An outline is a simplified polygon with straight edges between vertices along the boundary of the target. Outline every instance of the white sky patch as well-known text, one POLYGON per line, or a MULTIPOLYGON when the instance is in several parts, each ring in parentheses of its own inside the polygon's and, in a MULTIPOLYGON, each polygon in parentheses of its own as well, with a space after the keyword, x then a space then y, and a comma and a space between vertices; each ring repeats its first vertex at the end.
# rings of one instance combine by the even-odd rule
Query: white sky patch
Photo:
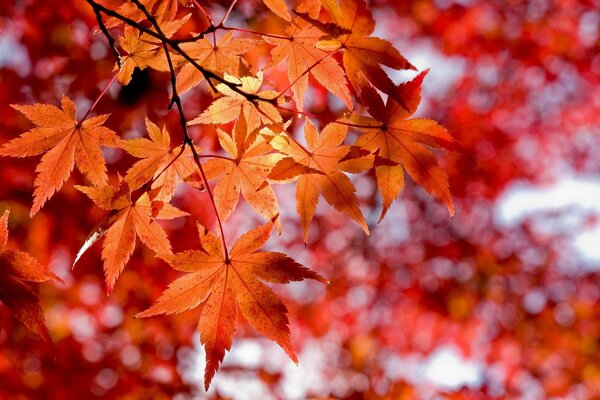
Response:
POLYGON ((463 358, 454 346, 441 346, 433 352, 425 363, 424 370, 424 376, 426 380, 440 388, 454 390, 464 386, 477 387, 482 384, 483 366, 479 363, 463 358))
MULTIPOLYGON (((410 46, 401 46, 396 43, 396 47, 405 49, 402 54, 407 58, 410 63, 416 67, 419 72, 430 68, 430 70, 423 84, 423 89, 425 94, 425 98, 429 97, 434 98, 443 98, 452 87, 464 76, 466 68, 466 61, 463 57, 455 56, 447 56, 440 52, 430 40, 424 39, 411 39, 410 46)), ((411 79, 415 75, 414 71, 405 70, 407 71, 390 71, 391 78, 397 83, 411 79)))
POLYGON ((22 77, 23 77, 29 74, 31 70, 31 64, 26 47, 18 42, 19 37, 16 29, 12 29, 10 24, 6 24, 5 29, 0 32, 0 69, 4 68, 8 68, 12 69, 22 77))
POLYGON ((482 384, 483 378, 484 364, 464 358, 456 347, 451 345, 444 345, 439 347, 427 357, 423 357, 416 355, 402 355, 392 354, 385 362, 386 370, 392 380, 404 379, 421 388, 421 395, 426 396, 438 390, 452 390, 467 386, 475 388, 482 384))
POLYGON ((571 238, 570 243, 578 252, 586 264, 600 263, 600 223, 590 228, 582 229, 581 225, 589 215, 600 215, 600 178, 567 176, 558 180, 550 186, 533 186, 520 182, 509 187, 499 199, 496 206, 495 219, 502 226, 514 226, 529 218, 539 214, 551 212, 561 212, 560 218, 539 218, 540 221, 536 221, 536 227, 542 230, 566 232, 571 238))
MULTIPOLYGON (((223 363, 223 367, 239 367, 251 369, 263 368, 269 372, 283 372, 283 378, 277 394, 287 399, 302 399, 307 397, 309 391, 327 394, 336 387, 325 378, 324 369, 327 365, 328 348, 336 348, 340 346, 339 341, 336 337, 328 336, 323 338, 307 340, 301 351, 297 350, 299 365, 294 364, 277 344, 265 338, 252 339, 246 338, 236 338, 230 352, 226 353, 223 363)), ((222 395, 231 396, 237 400, 272 399, 271 393, 266 386, 253 372, 247 373, 226 373, 218 370, 207 393, 212 396, 217 389, 222 395)), ((197 384, 199 377, 203 377, 205 365, 205 352, 198 339, 194 341, 194 347, 189 354, 192 358, 184 365, 180 364, 182 376, 188 383, 197 384)))

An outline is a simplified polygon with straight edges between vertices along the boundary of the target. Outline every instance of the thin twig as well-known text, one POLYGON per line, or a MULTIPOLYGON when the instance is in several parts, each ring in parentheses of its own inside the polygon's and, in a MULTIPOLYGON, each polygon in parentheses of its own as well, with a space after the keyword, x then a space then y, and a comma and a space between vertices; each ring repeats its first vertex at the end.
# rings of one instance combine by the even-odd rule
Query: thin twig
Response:
POLYGON ((230 5, 226 13, 219 24, 219 26, 223 26, 223 25, 229 16, 230 14, 237 2, 237 0, 233 0, 230 5))
POLYGON ((80 123, 84 121, 90 113, 96 106, 102 97, 105 95, 109 88, 116 79, 118 75, 119 71, 117 71, 106 86, 97 97, 91 106, 83 117, 80 123))
POLYGON ((266 99, 251 93, 247 93, 240 89, 239 84, 230 82, 217 74, 203 67, 190 56, 179 46, 179 42, 176 40, 168 38, 163 34, 158 33, 146 27, 127 17, 123 16, 115 11, 105 7, 94 0, 86 0, 91 6, 101 11, 107 15, 114 17, 120 20, 146 34, 153 37, 158 40, 167 44, 187 61, 203 74, 204 78, 208 81, 212 79, 227 86, 233 91, 241 95, 251 101, 255 100, 272 103, 273 99, 266 99))
POLYGON ((214 23, 210 15, 202 5, 196 0, 192 0, 193 4, 199 9, 200 9, 209 22, 210 26, 214 26, 214 23))
POLYGON ((115 44, 115 39, 111 36, 102 19, 101 13, 98 9, 94 8, 94 12, 100 29, 107 39, 109 43, 109 47, 111 48, 116 60, 117 65, 120 70, 122 65, 120 53, 118 51, 115 44))
POLYGON ((289 91, 303 76, 307 75, 310 71, 321 63, 321 62, 330 57, 339 51, 341 49, 338 49, 329 53, 328 53, 319 59, 317 60, 299 76, 293 81, 292 81, 286 89, 279 93, 279 95, 274 99, 276 100, 280 99, 283 95, 289 91))

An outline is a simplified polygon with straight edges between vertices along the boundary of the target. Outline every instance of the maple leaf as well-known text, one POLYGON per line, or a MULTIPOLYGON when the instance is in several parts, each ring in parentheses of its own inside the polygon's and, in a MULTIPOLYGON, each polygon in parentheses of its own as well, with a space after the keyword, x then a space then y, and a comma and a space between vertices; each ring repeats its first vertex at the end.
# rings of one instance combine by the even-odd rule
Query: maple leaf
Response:
MULTIPOLYGON (((351 172, 359 172, 353 160, 339 162, 349 152, 349 146, 342 144, 347 134, 348 126, 333 123, 326 126, 320 135, 310 120, 306 120, 304 131, 308 149, 304 148, 284 134, 276 134, 269 143, 276 149, 292 158, 297 163, 319 173, 299 174, 296 186, 296 208, 301 220, 304 234, 304 242, 308 241, 309 226, 317 206, 320 192, 329 204, 339 211, 355 220, 366 234, 370 232, 360 209, 354 186, 350 179, 340 170, 347 170, 351 172)), ((297 166, 284 157, 275 167, 277 174, 287 179, 296 175, 296 172, 289 174, 284 174, 284 163, 291 169, 298 170, 297 166)), ((277 175, 270 175, 269 178, 276 179, 277 175)))
POLYGON ((6 249, 8 238, 8 226, 9 210, 6 210, 0 219, 0 301, 6 305, 17 319, 31 332, 39 336, 48 342, 52 342, 46 326, 38 295, 32 283, 39 283, 51 280, 63 282, 60 278, 51 272, 37 260, 25 252, 10 249, 6 249))
MULTIPOLYGON (((240 67, 246 65, 246 61, 240 56, 249 51, 259 44, 259 40, 247 38, 233 38, 233 32, 228 32, 215 43, 203 38, 191 43, 182 43, 181 48, 200 65, 209 70, 220 75, 226 73, 237 76, 246 70, 240 67)), ((196 67, 189 63, 185 63, 179 71, 177 77, 177 89, 180 94, 186 92, 200 83, 204 76, 196 67)))
POLYGON ((370 100, 369 112, 375 119, 356 115, 351 118, 351 122, 362 127, 365 133, 358 137, 354 146, 367 150, 376 155, 374 161, 377 183, 383 199, 383 207, 380 220, 382 220, 394 199, 398 196, 404 185, 404 169, 411 178, 430 193, 445 203, 451 215, 455 213, 446 173, 438 166, 435 154, 428 148, 442 148, 453 151, 456 147, 453 139, 444 128, 432 120, 421 118, 408 119, 414 112, 420 103, 422 82, 428 71, 424 71, 411 81, 398 85, 397 91, 405 100, 405 104, 409 111, 389 97, 385 106, 379 94, 372 90, 367 93, 370 100))
POLYGON ((188 214, 168 204, 164 204, 157 214, 156 218, 152 217, 154 211, 147 193, 143 193, 138 199, 132 200, 127 183, 123 181, 119 189, 107 185, 100 187, 74 186, 79 190, 84 193, 100 208, 111 211, 98 225, 92 232, 78 253, 74 263, 99 239, 105 235, 102 251, 102 256, 106 281, 107 293, 111 292, 118 277, 134 251, 136 243, 136 236, 149 248, 158 254, 171 254, 171 245, 165 232, 155 219, 170 219, 184 216, 188 214))
MULTIPOLYGON (((123 85, 127 85, 131 80, 135 68, 142 70, 148 67, 160 71, 166 72, 170 70, 169 65, 160 40, 146 33, 143 33, 133 27, 127 26, 124 30, 124 34, 119 39, 120 46, 127 54, 120 59, 122 63, 117 78, 118 82, 123 85)), ((182 27, 191 15, 189 14, 181 19, 170 21, 161 24, 161 29, 166 37, 172 36, 178 29, 182 27)), ((171 54, 171 60, 175 67, 180 64, 184 59, 178 54, 171 54)))
POLYGON ((375 22, 372 15, 366 6, 364 0, 342 0, 341 5, 335 0, 322 0, 322 5, 329 13, 335 24, 350 33, 341 34, 337 29, 330 30, 332 38, 322 40, 318 46, 324 49, 331 50, 342 48, 344 49, 343 63, 347 76, 363 103, 368 104, 363 94, 372 85, 393 98, 402 105, 404 101, 395 90, 396 86, 381 66, 382 65, 398 70, 405 69, 416 69, 387 41, 377 37, 370 37, 375 28, 375 22))
POLYGON ((289 36, 288 40, 270 37, 265 37, 265 41, 276 46, 271 51, 273 65, 278 65, 287 59, 288 73, 288 78, 293 90, 294 98, 299 110, 303 109, 304 97, 307 89, 309 72, 330 92, 344 101, 348 108, 353 108, 352 101, 346 82, 344 71, 335 59, 331 56, 332 52, 328 52, 314 46, 325 35, 321 30, 297 17, 293 23, 286 28, 286 32, 289 36))
MULTIPOLYGON (((263 184, 275 163, 281 158, 281 154, 273 153, 272 147, 260 135, 248 135, 245 121, 242 113, 234 128, 234 137, 219 129, 218 136, 221 147, 234 158, 230 159, 216 158, 208 161, 204 166, 205 173, 209 180, 220 178, 214 189, 215 200, 219 216, 223 219, 227 219, 235 209, 241 192, 249 205, 259 214, 269 220, 279 214, 279 208, 275 194, 271 186, 263 184)), ((281 224, 278 217, 276 224, 281 233, 281 224)))
POLYGON ((227 85, 223 83, 216 85, 216 89, 226 96, 224 96, 214 101, 204 112, 194 119, 188 122, 188 125, 203 124, 222 124, 230 122, 238 118, 242 112, 246 121, 248 131, 253 131, 259 128, 261 122, 267 124, 282 122, 282 118, 273 104, 263 101, 256 98, 273 99, 277 96, 277 92, 271 91, 266 91, 258 92, 263 82, 263 72, 259 71, 256 78, 248 76, 237 78, 228 74, 224 75, 225 80, 235 85, 242 91, 252 97, 249 98, 235 91, 227 85))
POLYGON ((287 21, 291 21, 291 15, 286 4, 284 0, 263 0, 263 3, 275 14, 281 18, 287 21))
POLYGON ((180 146, 171 149, 169 132, 164 126, 162 130, 156 125, 146 118, 145 122, 147 131, 150 139, 142 138, 121 141, 121 147, 130 154, 141 159, 128 169, 125 179, 131 191, 139 188, 153 178, 157 179, 150 185, 153 190, 152 199, 166 203, 170 201, 175 193, 177 182, 177 176, 184 180, 196 172, 196 166, 191 157, 191 150, 186 146, 182 154, 178 149, 180 146))
POLYGON ((105 161, 100 146, 117 147, 119 142, 118 136, 109 128, 102 126, 107 119, 109 115, 99 115, 78 123, 76 116, 76 107, 72 100, 65 96, 61 102, 62 110, 55 106, 47 104, 21 105, 10 105, 23 114, 37 126, 4 144, 0 151, 0 155, 19 157, 33 156, 45 153, 36 169, 38 173, 34 183, 34 201, 30 212, 31 216, 35 215, 52 195, 60 189, 69 177, 75 165, 93 185, 103 185, 108 179, 105 161))
POLYGON ((147 317, 159 314, 171 314, 178 313, 203 305, 198 327, 201 335, 200 339, 206 350, 205 386, 207 389, 225 354, 231 347, 236 330, 238 309, 249 323, 261 334, 277 342, 286 352, 293 361, 297 360, 291 341, 286 307, 274 292, 262 282, 285 283, 307 279, 314 279, 324 283, 329 283, 324 278, 302 266, 282 253, 270 252, 258 252, 271 235, 273 224, 269 222, 242 235, 232 248, 228 260, 224 256, 221 240, 198 224, 201 246, 201 250, 189 250, 173 255, 161 255, 175 270, 189 273, 172 282, 169 286, 150 308, 140 313, 135 317, 147 317))
MULTIPOLYGON (((179 0, 140 0, 140 2, 150 14, 154 16, 159 23, 165 21, 172 21, 176 16, 179 0)), ((127 1, 118 7, 115 11, 120 15, 136 22, 140 22, 146 19, 145 13, 134 3, 127 1)), ((115 17, 109 17, 105 22, 105 26, 109 29, 114 27, 121 26, 125 23, 122 20, 115 17)))

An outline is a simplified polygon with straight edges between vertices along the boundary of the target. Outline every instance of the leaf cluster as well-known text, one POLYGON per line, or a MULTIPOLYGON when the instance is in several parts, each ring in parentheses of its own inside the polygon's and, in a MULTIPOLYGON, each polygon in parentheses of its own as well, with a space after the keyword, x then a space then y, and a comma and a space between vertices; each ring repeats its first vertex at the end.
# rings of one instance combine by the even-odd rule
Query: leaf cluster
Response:
MULTIPOLYGON (((282 0, 263 0, 267 8, 281 19, 281 32, 256 32, 224 25, 236 4, 235 0, 220 23, 215 24, 210 14, 199 8, 208 25, 202 33, 187 32, 185 26, 191 15, 174 0, 132 0, 113 10, 93 0, 86 0, 96 13, 102 31, 118 56, 115 65, 115 78, 121 86, 130 83, 134 69, 151 69, 170 74, 171 104, 176 106, 180 119, 180 144, 173 146, 170 131, 146 117, 147 138, 125 140, 106 125, 108 115, 88 117, 94 106, 79 120, 75 103, 65 95, 59 108, 50 104, 12 105, 36 126, 1 147, 0 155, 15 157, 42 156, 36 171, 31 216, 35 215, 54 194, 62 188, 76 165, 87 184, 75 186, 107 214, 90 234, 76 258, 103 237, 102 254, 107 291, 111 292, 135 248, 137 239, 176 270, 187 273, 171 284, 152 306, 138 317, 177 313, 197 307, 202 309, 198 327, 207 353, 205 384, 207 388, 224 356, 231 347, 239 313, 261 334, 273 339, 296 361, 288 327, 287 308, 265 283, 283 283, 310 279, 328 281, 281 253, 259 251, 275 228, 283 234, 282 214, 273 185, 295 184, 297 215, 307 244, 311 225, 320 197, 342 214, 355 221, 367 235, 369 231, 351 175, 372 171, 383 202, 380 221, 404 187, 406 174, 454 212, 446 174, 437 162, 435 151, 458 149, 449 133, 433 120, 413 117, 421 99, 421 88, 426 70, 407 83, 395 84, 384 69, 415 69, 389 41, 373 36, 375 22, 364 0, 303 0, 291 8, 282 0), (193 217, 171 204, 180 184, 205 190, 218 224, 218 235, 198 224, 199 248, 174 254, 168 234, 158 220, 193 217), (222 226, 235 211, 241 196, 266 223, 242 235, 229 250, 222 226), (304 112, 310 85, 319 85, 346 106, 335 119, 326 124, 318 115, 304 112), (139 159, 123 175, 109 176, 100 146, 119 148, 139 159), (194 143, 188 131, 189 126, 216 126, 220 151, 210 155, 194 143), (196 116, 187 119, 181 94, 190 91, 210 91, 212 103, 196 116), (245 55, 258 46, 268 47, 270 58, 263 68, 254 67, 245 55), (287 70, 283 89, 274 84, 282 66, 287 70), (293 127, 304 124, 302 137, 296 135, 293 127), (320 121, 321 130, 310 118, 320 121)), ((45 271, 34 278, 24 276, 33 260, 7 262, 15 272, 10 279, 29 296, 26 280, 41 281, 57 278, 45 271)), ((36 308, 24 317, 23 310, 14 312, 31 330, 47 337, 36 300, 36 308)), ((9 303, 12 310, 28 309, 22 303, 9 303)))

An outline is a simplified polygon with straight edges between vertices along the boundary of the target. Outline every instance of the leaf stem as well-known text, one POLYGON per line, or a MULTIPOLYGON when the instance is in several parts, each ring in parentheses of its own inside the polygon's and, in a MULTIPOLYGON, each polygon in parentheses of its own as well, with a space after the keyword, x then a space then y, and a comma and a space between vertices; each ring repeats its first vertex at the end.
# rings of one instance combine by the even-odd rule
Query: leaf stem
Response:
POLYGON ((218 26, 221 27, 222 27, 226 20, 229 16, 230 14, 237 2, 237 0, 233 0, 230 5, 226 13, 222 19, 218 26))
POLYGON ((302 115, 315 118, 319 118, 319 115, 312 113, 297 110, 289 109, 279 105, 275 105, 275 106, 278 110, 285 111, 302 115))
POLYGON ((105 87, 97 97, 91 106, 83 117, 80 123, 84 121, 88 116, 90 113, 96 106, 99 102, 101 98, 105 95, 109 88, 116 79, 118 75, 119 71, 117 71, 105 87))
POLYGON ((108 30, 103 21, 99 10, 94 7, 94 12, 101 31, 104 34, 108 41, 112 51, 115 57, 118 68, 120 69, 122 65, 121 60, 120 54, 117 49, 115 43, 115 39, 111 35, 108 30))
POLYGON ((307 155, 312 156, 312 153, 301 144, 293 135, 294 134, 289 133, 283 124, 274 120, 267 114, 263 112, 260 108, 256 107, 256 108, 259 112, 260 113, 265 116, 283 132, 298 146, 304 151, 307 155))
POLYGON ((211 27, 215 26, 214 25, 214 23, 210 15, 202 5, 196 0, 192 0, 192 2, 204 15, 207 19, 211 27))
POLYGON ((232 158, 220 155, 212 154, 205 154, 203 155, 198 155, 198 158, 217 158, 224 159, 230 161, 235 162, 236 160, 232 158))
POLYGON ((278 96, 274 98, 275 101, 279 99, 286 93, 303 77, 309 73, 309 72, 323 61, 338 52, 341 49, 337 49, 333 51, 324 55, 324 56, 317 60, 308 68, 293 81, 292 81, 286 89, 280 92, 278 96))
POLYGON ((351 127, 369 129, 380 129, 384 127, 384 125, 383 124, 379 125, 367 125, 353 124, 353 123, 336 120, 331 122, 334 123, 351 127))
POLYGON ((178 154, 164 167, 163 168, 159 173, 154 175, 153 178, 145 185, 148 185, 148 188, 151 188, 152 186, 168 168, 176 162, 179 157, 181 157, 185 149, 185 145, 182 145, 178 154))
POLYGON ((217 26, 216 29, 220 30, 241 32, 255 35, 260 36, 264 36, 279 39, 285 40, 289 40, 291 39, 287 36, 278 35, 269 33, 265 33, 246 29, 234 27, 217 26))

